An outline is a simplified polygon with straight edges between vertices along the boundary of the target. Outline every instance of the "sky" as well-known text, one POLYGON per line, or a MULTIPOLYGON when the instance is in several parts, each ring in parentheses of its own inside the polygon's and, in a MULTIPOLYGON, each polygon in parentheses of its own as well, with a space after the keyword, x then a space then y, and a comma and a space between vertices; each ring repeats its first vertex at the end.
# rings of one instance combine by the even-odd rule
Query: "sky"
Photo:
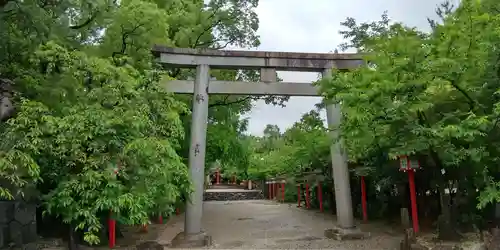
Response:
MULTIPOLYGON (((358 22, 377 21, 386 9, 390 18, 395 21, 402 22, 409 26, 413 26, 423 29, 429 29, 427 17, 436 19, 435 8, 444 0, 312 0, 308 1, 298 0, 260 0, 257 12, 260 22, 258 33, 261 40, 261 45, 258 50, 266 51, 311 52, 327 53, 332 51, 344 41, 338 33, 342 28, 339 24, 348 17, 354 17, 358 22)), ((320 102, 320 97, 291 97, 284 108, 265 104, 263 101, 258 101, 250 113, 244 116, 249 118, 249 134, 261 136, 266 124, 277 124, 282 131, 291 126, 304 114, 315 108, 314 104, 320 102)), ((286 82, 311 82, 317 80, 318 74, 302 72, 278 72, 279 77, 286 82)), ((327 114, 323 113, 323 117, 325 120, 327 114)))

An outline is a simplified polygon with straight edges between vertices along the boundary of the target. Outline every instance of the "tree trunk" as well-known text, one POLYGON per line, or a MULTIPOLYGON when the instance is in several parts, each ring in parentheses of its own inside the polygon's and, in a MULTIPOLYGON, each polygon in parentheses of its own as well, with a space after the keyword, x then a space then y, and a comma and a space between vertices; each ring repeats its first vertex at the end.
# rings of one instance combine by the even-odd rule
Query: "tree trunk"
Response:
POLYGON ((500 203, 497 202, 495 205, 495 215, 494 226, 496 227, 500 227, 500 203))
POLYGON ((452 222, 451 213, 451 205, 450 203, 451 199, 450 194, 445 194, 445 185, 441 185, 440 192, 439 194, 440 198, 441 214, 438 219, 438 238, 441 240, 457 240, 461 238, 461 235, 457 231, 455 226, 452 222))
POLYGON ((13 90, 12 89, 13 84, 10 80, 6 79, 1 79, 0 77, 0 122, 4 121, 11 117, 14 113, 15 109, 13 104, 12 101, 13 90))
POLYGON ((76 229, 73 224, 69 224, 68 227, 69 230, 68 235, 68 249, 71 250, 78 250, 79 248, 76 235, 75 229, 76 229))

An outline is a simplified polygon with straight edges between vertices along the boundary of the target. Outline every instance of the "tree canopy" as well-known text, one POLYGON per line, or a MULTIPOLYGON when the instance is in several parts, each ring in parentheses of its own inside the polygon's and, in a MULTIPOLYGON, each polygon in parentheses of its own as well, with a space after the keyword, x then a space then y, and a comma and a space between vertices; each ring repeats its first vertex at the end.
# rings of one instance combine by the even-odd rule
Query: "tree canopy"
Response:
POLYGON ((321 80, 322 93, 334 102, 341 102, 345 117, 341 130, 347 144, 350 160, 355 162, 370 160, 377 150, 379 155, 385 152, 391 160, 403 155, 418 155, 425 156, 424 166, 433 169, 466 174, 470 178, 477 177, 477 185, 483 189, 479 206, 500 198, 499 193, 493 194, 490 187, 498 185, 493 180, 482 178, 499 171, 495 164, 499 152, 496 146, 498 135, 498 83, 497 46, 499 35, 496 28, 499 20, 498 14, 489 10, 487 1, 463 1, 457 9, 442 15, 442 23, 434 23, 432 32, 426 33, 399 23, 391 23, 385 14, 381 21, 368 24, 358 24, 351 18, 343 24, 351 30, 342 33, 352 42, 346 46, 353 46, 367 54, 365 66, 346 73, 333 73, 333 80, 321 80))
MULTIPOLYGON (((178 47, 222 49, 229 45, 247 48, 258 46, 258 21, 255 11, 258 0, 188 0, 156 1, 138 0, 116 1, 28 1, 0 0, 0 98, 2 105, 0 120, 0 175, 4 184, 0 188, 0 197, 10 199, 29 196, 43 201, 45 212, 59 218, 85 233, 85 240, 90 243, 99 243, 98 233, 103 230, 100 217, 111 210, 119 222, 127 224, 143 224, 151 214, 170 214, 178 203, 190 196, 191 186, 186 165, 187 160, 191 97, 168 93, 160 84, 160 78, 186 79, 195 73, 190 70, 166 69, 154 62, 150 49, 156 44, 178 47)), ((241 96, 212 96, 210 100, 208 154, 207 163, 218 160, 244 166, 247 153, 237 137, 247 128, 239 116, 250 109, 252 98, 241 96)), ((222 80, 258 77, 254 71, 242 72, 226 70, 212 70, 212 76, 222 80)))

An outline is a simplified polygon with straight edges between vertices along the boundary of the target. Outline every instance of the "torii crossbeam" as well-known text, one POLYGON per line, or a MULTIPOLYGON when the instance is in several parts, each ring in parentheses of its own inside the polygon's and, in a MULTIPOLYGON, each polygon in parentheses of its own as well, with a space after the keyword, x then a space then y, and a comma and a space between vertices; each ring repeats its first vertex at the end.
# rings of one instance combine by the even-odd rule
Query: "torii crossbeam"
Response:
MULTIPOLYGON (((196 77, 194 81, 183 80, 165 81, 165 87, 171 92, 193 94, 193 108, 191 130, 189 162, 189 170, 194 186, 194 191, 190 198, 191 202, 186 204, 185 225, 184 232, 176 238, 175 244, 181 247, 189 247, 202 246, 206 236, 202 230, 202 212, 205 156, 206 148, 206 135, 208 116, 208 104, 209 94, 262 95, 309 96, 318 96, 318 89, 311 84, 291 82, 276 82, 276 70, 286 71, 321 72, 324 77, 330 77, 332 68, 348 70, 363 64, 360 54, 318 53, 265 52, 259 51, 248 51, 172 48, 155 45, 152 51, 158 62, 173 68, 196 68, 196 77), (261 70, 260 82, 210 81, 209 69, 250 69, 261 70)), ((331 147, 332 167, 335 189, 336 209, 339 227, 345 229, 350 229, 355 227, 353 218, 352 203, 347 162, 347 157, 340 142, 336 141, 331 147)), ((332 104, 327 106, 327 121, 330 128, 340 126, 341 114, 339 105, 332 104)), ((335 129, 331 133, 333 138, 338 137, 335 129)))

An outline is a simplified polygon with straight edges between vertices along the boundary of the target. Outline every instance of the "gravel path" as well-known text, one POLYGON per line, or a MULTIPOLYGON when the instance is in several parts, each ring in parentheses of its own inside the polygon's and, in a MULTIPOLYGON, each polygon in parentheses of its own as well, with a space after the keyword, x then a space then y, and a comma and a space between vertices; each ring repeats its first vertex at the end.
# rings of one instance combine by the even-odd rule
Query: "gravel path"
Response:
MULTIPOLYGON (((279 204, 275 202, 264 200, 254 200, 252 201, 237 201, 223 202, 217 201, 205 202, 203 218, 204 229, 212 236, 213 244, 209 249, 336 249, 341 250, 383 249, 388 250, 397 248, 400 237, 393 236, 390 229, 369 225, 362 225, 362 231, 368 231, 372 234, 368 239, 349 241, 340 241, 324 238, 324 230, 332 227, 335 222, 335 217, 329 214, 301 209, 291 204, 279 204)), ((182 230, 183 219, 179 218, 168 227, 166 231, 160 234, 160 238, 166 244, 178 231, 182 230)))

